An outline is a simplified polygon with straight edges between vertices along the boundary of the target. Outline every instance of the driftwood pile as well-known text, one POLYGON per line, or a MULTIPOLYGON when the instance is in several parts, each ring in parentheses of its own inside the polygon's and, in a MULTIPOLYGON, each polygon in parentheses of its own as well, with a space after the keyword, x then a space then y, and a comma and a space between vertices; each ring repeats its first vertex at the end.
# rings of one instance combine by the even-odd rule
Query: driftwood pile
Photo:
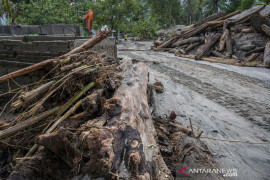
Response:
POLYGON ((196 59, 197 60, 202 60, 221 63, 230 64, 241 66, 261 66, 270 67, 270 17, 270 5, 266 6, 260 5, 262 6, 256 6, 243 12, 237 11, 230 14, 227 14, 222 10, 194 24, 194 25, 182 28, 174 35, 170 38, 164 41, 158 40, 154 43, 154 50, 159 51, 168 51, 175 54, 177 56, 196 59))
MULTIPOLYGON (((45 61, 7 75, 0 77, 2 83, 10 79, 35 71, 44 67, 49 68, 50 72, 30 90, 23 90, 12 98, 7 105, 10 113, 17 113, 16 118, 0 123, 0 178, 5 179, 83 179, 86 175, 91 179, 101 178, 110 179, 140 179, 144 180, 157 179, 163 180, 170 179, 177 175, 178 168, 188 165, 192 167, 215 168, 219 167, 204 143, 199 140, 201 134, 195 135, 193 131, 183 126, 175 120, 176 115, 173 111, 168 119, 157 117, 152 119, 149 103, 151 98, 151 91, 163 92, 164 87, 160 81, 152 85, 148 85, 148 69, 146 65, 136 60, 124 60, 120 62, 105 62, 97 52, 91 51, 92 47, 108 35, 108 31, 102 31, 83 45, 58 58, 45 61)), ((219 174, 203 174, 207 177, 215 179, 223 179, 219 174)))

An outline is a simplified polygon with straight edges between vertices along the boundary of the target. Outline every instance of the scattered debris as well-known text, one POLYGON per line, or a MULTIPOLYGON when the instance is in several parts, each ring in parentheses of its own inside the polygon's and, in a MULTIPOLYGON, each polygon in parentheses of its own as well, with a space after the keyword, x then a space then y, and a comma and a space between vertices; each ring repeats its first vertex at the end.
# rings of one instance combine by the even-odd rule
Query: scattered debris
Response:
MULTIPOLYGON (((199 138, 194 136, 192 130, 185 127, 180 123, 176 121, 172 121, 172 118, 176 118, 175 112, 171 112, 169 118, 153 117, 154 124, 157 131, 158 141, 158 146, 160 149, 165 162, 175 178, 181 178, 186 177, 194 179, 200 179, 202 175, 194 173, 194 174, 189 173, 188 176, 182 176, 179 172, 182 168, 187 167, 207 169, 208 168, 213 168, 218 169, 220 167, 207 147, 199 138)), ((224 177, 220 174, 205 173, 204 175, 205 179, 224 179, 224 177)))
POLYGON ((176 32, 171 38, 167 39, 160 43, 160 39, 153 44, 158 48, 153 48, 157 51, 168 51, 175 54, 177 56, 199 60, 203 60, 213 62, 237 65, 240 66, 261 66, 270 67, 268 55, 267 57, 268 49, 267 43, 270 39, 270 21, 268 12, 270 7, 268 6, 261 5, 259 6, 255 6, 242 12, 238 11, 225 15, 225 12, 220 11, 194 24, 194 25, 183 28, 176 32))
POLYGON ((163 93, 164 91, 164 86, 161 82, 160 80, 159 82, 159 80, 155 78, 156 82, 152 85, 150 86, 158 93, 163 93))

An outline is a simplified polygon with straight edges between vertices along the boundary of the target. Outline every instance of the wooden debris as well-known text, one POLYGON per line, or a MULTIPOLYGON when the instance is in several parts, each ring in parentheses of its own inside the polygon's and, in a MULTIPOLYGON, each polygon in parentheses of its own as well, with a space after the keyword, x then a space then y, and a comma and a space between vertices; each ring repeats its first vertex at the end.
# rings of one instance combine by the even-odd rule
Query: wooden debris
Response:
POLYGON ((0 140, 1 140, 15 133, 32 125, 39 122, 40 121, 50 116, 56 112, 59 108, 60 107, 56 107, 52 109, 42 113, 34 117, 24 121, 20 123, 1 131, 0 132, 0 140))
POLYGON ((165 42, 159 46, 158 45, 158 49, 165 48, 166 48, 173 44, 179 37, 177 36, 174 37, 165 42))
POLYGON ((262 25, 262 29, 269 37, 270 35, 270 27, 264 24, 262 25))
POLYGON ((229 14, 225 15, 223 11, 220 11, 187 28, 182 29, 176 33, 179 38, 172 44, 170 40, 170 47, 174 47, 169 52, 181 57, 205 60, 212 62, 216 62, 228 64, 232 64, 242 66, 262 66, 263 64, 262 60, 264 48, 266 44, 266 42, 270 40, 270 19, 266 16, 262 16, 259 12, 266 7, 263 5, 258 5, 242 12, 240 11, 236 11, 229 14), (260 53, 253 61, 255 55, 251 56, 248 63, 244 57, 248 57, 254 53, 260 53), (219 37, 219 35, 214 37, 215 34, 219 34, 223 34, 219 37), (215 57, 210 57, 210 55, 217 56, 215 57), (215 43, 219 40, 219 44, 215 43))
POLYGON ((264 66, 268 68, 270 68, 270 41, 266 44, 264 52, 264 66))
POLYGON ((208 42, 203 50, 199 55, 195 56, 195 59, 198 60, 200 59, 209 52, 213 45, 220 39, 221 35, 220 33, 217 33, 210 42, 208 42))
POLYGON ((260 54, 258 53, 253 53, 253 54, 249 56, 246 60, 247 62, 251 62, 257 59, 260 54))
POLYGON ((204 37, 190 37, 190 38, 182 40, 180 40, 176 42, 172 45, 172 47, 183 46, 181 45, 195 43, 199 41, 203 42, 205 39, 204 37))

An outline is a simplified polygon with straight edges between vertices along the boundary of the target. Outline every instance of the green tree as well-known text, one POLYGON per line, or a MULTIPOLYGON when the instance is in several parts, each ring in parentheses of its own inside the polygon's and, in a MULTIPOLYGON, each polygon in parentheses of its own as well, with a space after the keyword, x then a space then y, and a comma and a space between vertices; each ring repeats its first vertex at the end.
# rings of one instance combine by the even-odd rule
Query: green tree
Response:
POLYGON ((94 20, 96 29, 97 27, 99 28, 104 25, 108 25, 112 30, 117 30, 119 27, 120 23, 127 20, 128 19, 132 19, 136 13, 139 9, 141 1, 131 0, 98 0, 90 6, 87 6, 92 9, 94 13, 94 20))
POLYGON ((217 12, 222 9, 226 9, 227 6, 226 1, 227 0, 205 0, 204 4, 205 3, 206 12, 206 16, 208 16, 212 14, 217 12))
POLYGON ((261 0, 263 3, 267 5, 270 4, 270 0, 261 0))
POLYGON ((242 0, 241 5, 241 10, 245 10, 251 8, 254 4, 254 0, 242 0))
POLYGON ((231 13, 241 8, 241 0, 231 0, 227 2, 229 3, 229 4, 227 8, 225 9, 227 13, 231 13))
POLYGON ((134 25, 132 29, 132 33, 141 36, 139 37, 148 38, 155 38, 157 35, 157 29, 158 31, 160 27, 159 26, 156 22, 157 22, 154 18, 150 17, 147 19, 142 21, 141 19, 137 22, 134 25))
POLYGON ((150 6, 151 10, 150 12, 152 16, 156 18, 160 25, 166 27, 177 24, 180 22, 181 6, 179 0, 148 0, 149 8, 150 6))

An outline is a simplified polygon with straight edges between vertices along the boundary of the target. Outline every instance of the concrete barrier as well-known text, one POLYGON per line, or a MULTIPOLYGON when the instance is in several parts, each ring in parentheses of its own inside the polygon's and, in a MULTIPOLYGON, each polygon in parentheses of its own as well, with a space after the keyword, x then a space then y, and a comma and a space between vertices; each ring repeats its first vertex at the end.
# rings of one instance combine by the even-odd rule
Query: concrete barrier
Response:
MULTIPOLYGON (((71 37, 40 36, 11 36, 1 37, 0 35, 0 76, 7 74, 39 62, 56 57, 62 55, 83 43, 88 40, 79 38, 75 39, 71 37)), ((12 89, 18 88, 18 84, 21 86, 35 82, 41 79, 47 72, 47 71, 43 69, 24 76, 16 78, 8 83, 0 84, 0 93, 7 92, 9 88, 12 89), (16 85, 15 81, 18 83, 16 85)), ((107 38, 93 48, 95 50, 107 57, 113 58, 117 59, 117 50, 116 43, 114 38, 107 38)), ((0 97, 0 105, 8 100, 10 96, 0 97)))
POLYGON ((82 27, 76 25, 70 24, 50 24, 48 25, 26 25, 18 26, 4 25, 0 26, 0 36, 18 36, 31 34, 48 35, 56 35, 61 36, 59 35, 66 36, 83 36, 82 27))

